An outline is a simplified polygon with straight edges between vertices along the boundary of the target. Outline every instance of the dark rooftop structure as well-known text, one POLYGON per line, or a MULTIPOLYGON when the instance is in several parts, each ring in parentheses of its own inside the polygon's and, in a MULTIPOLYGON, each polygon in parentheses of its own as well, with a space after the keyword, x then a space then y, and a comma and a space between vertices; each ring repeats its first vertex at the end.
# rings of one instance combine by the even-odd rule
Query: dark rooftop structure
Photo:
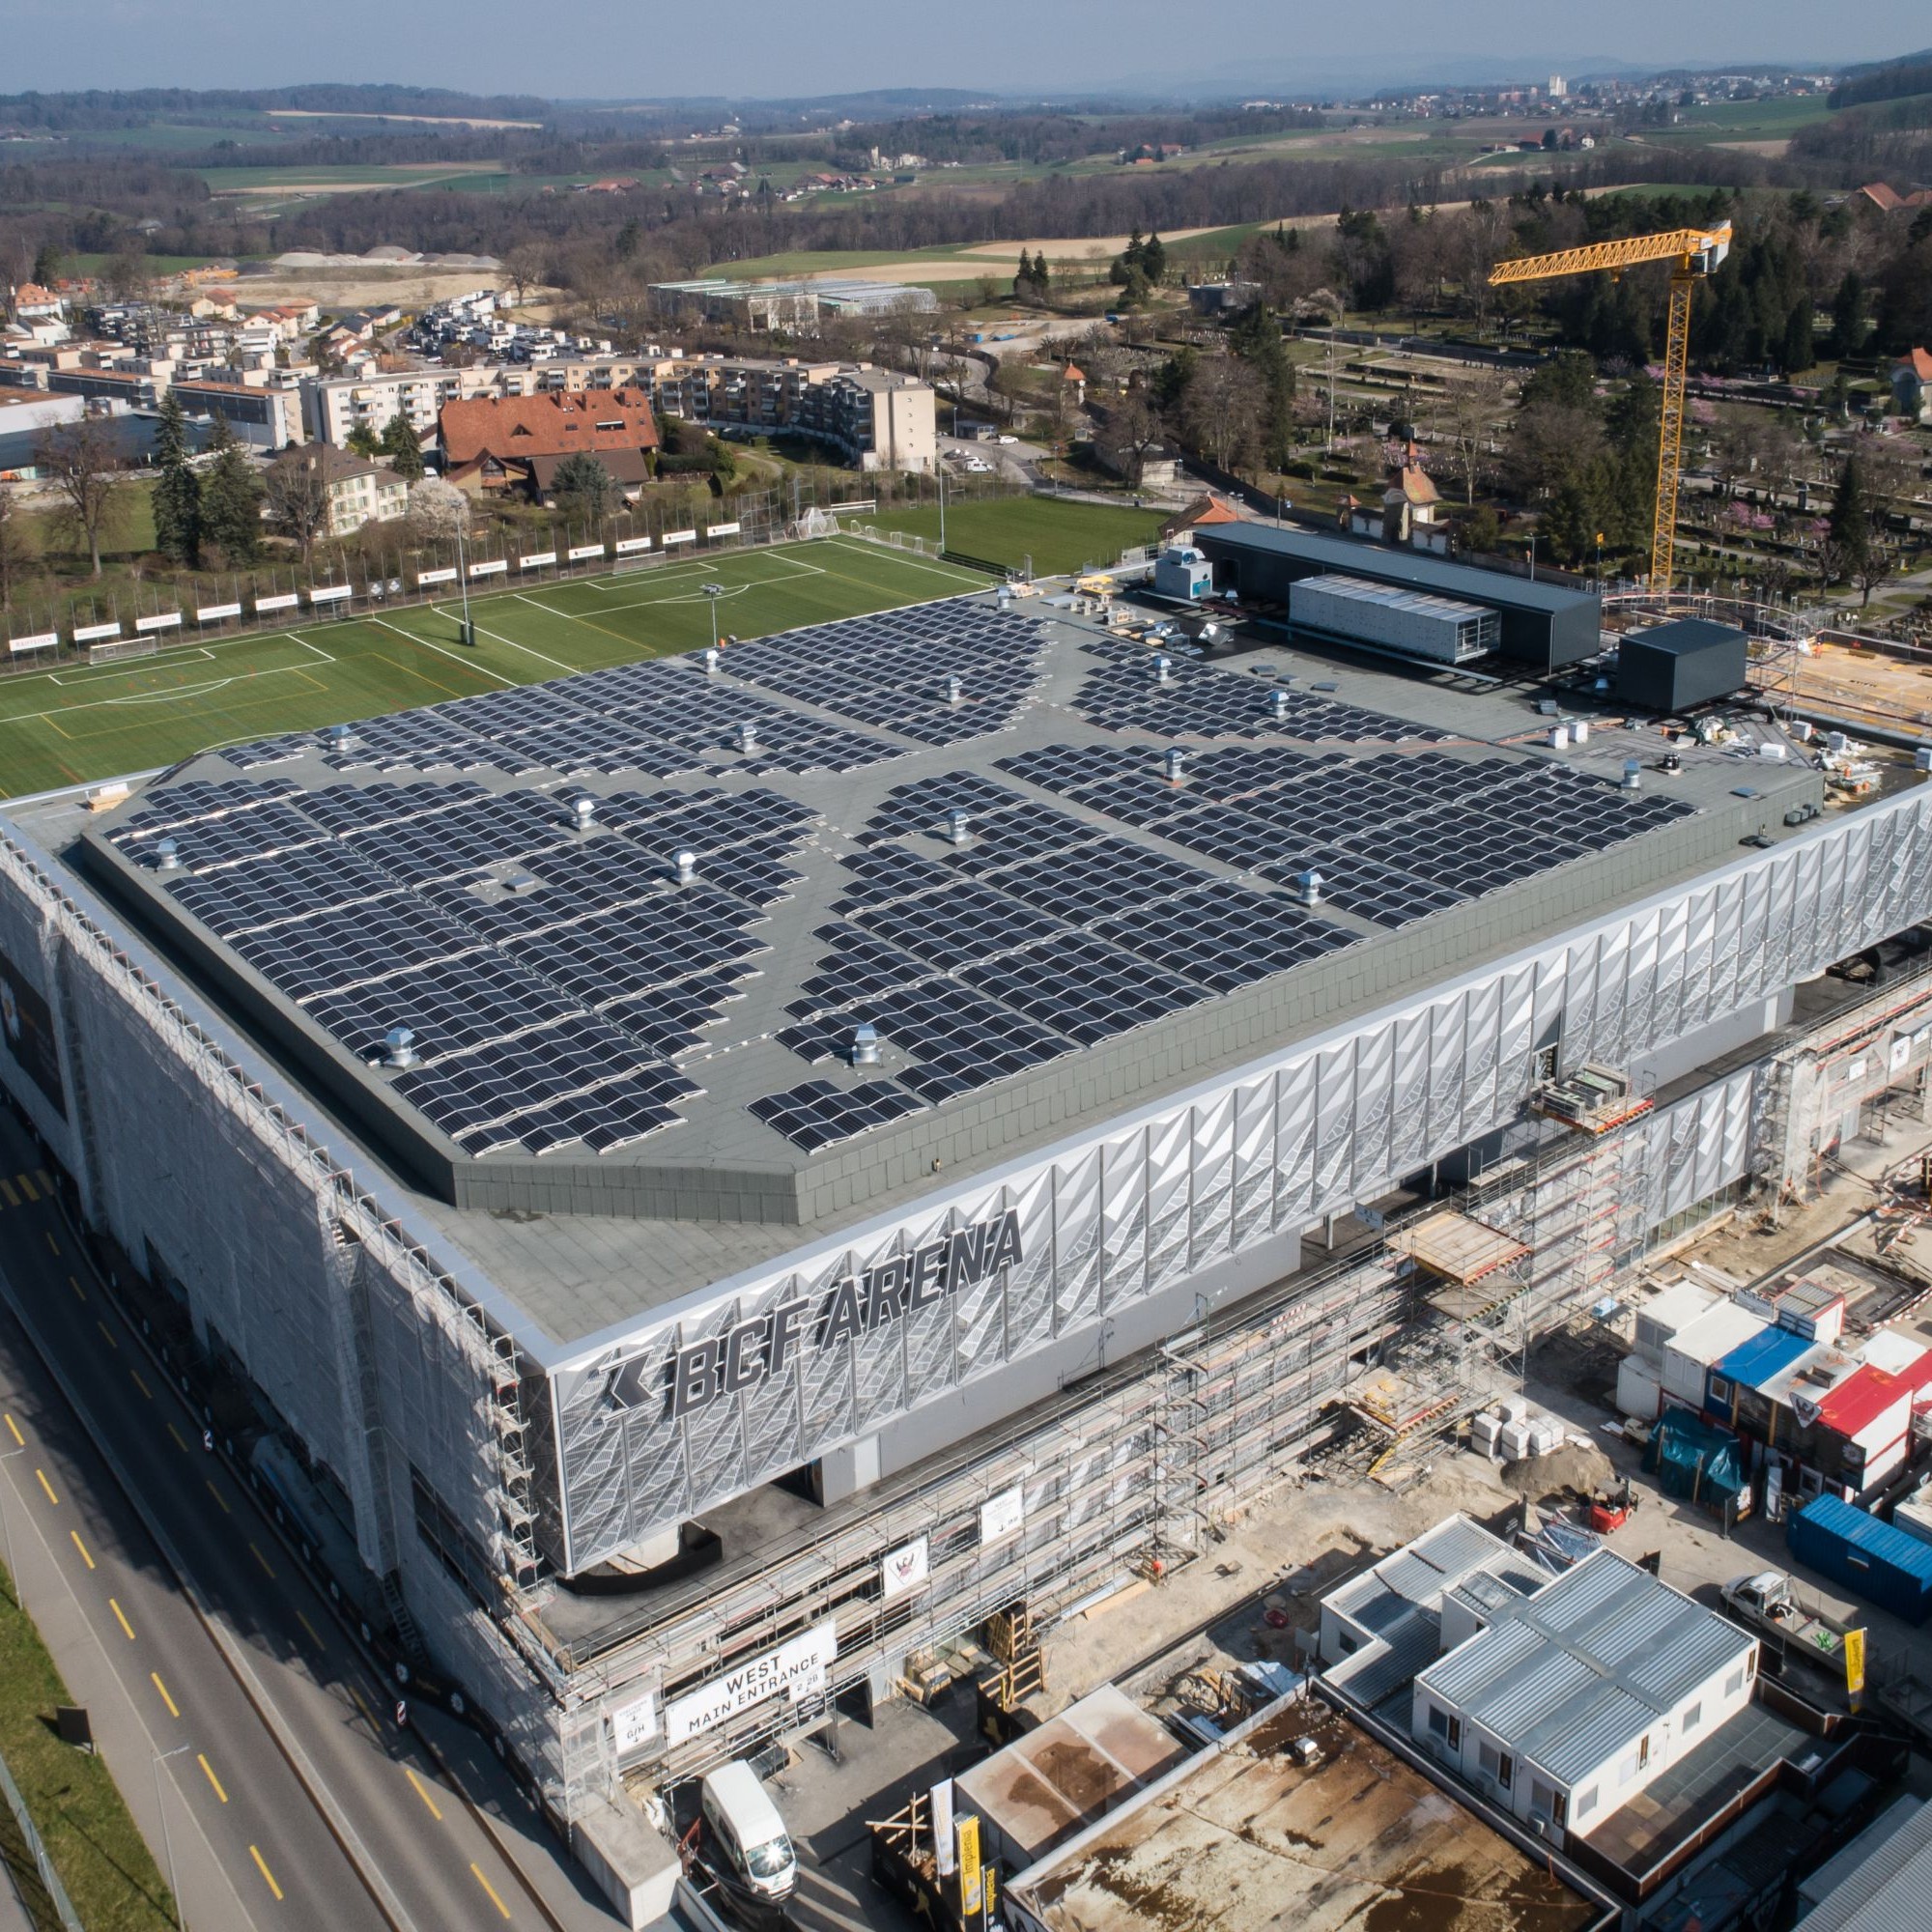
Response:
POLYGON ((1748 666, 1747 639, 1743 630, 1705 619, 1684 618, 1625 636, 1619 644, 1617 693, 1620 701, 1663 714, 1674 714, 1733 696, 1747 686, 1748 666))
POLYGON ((1500 653, 1547 673, 1586 659, 1602 649, 1600 599, 1594 594, 1429 555, 1408 549, 1362 538, 1245 523, 1201 529, 1194 540, 1214 566, 1215 589, 1236 591, 1242 600, 1287 604, 1289 585, 1302 579, 1333 573, 1455 599, 1495 611, 1501 618, 1500 653))

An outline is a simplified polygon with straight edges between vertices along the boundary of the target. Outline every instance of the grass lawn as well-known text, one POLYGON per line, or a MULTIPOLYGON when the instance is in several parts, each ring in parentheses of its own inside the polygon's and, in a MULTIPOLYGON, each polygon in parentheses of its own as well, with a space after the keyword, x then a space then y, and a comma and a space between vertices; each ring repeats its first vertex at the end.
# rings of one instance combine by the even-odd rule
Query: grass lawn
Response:
MULTIPOLYGON (((61 1743, 50 1726, 55 1707, 72 1701, 31 1619, 15 1606, 10 1580, 0 1594, 0 1747, 78 1916, 90 1932, 162 1932, 176 1923, 166 1886, 102 1759, 61 1743)), ((58 1932, 58 1919, 43 1889, 10 1809, 0 1804, 0 1855, 21 1879, 38 1932, 58 1932)))
MULTIPOLYGON (((1123 549, 1155 541, 1163 517, 1162 512, 1029 496, 951 502, 947 511, 947 541, 952 550, 995 563, 1016 568, 1030 555, 1036 573, 1065 575, 1091 565, 1111 565, 1123 549)), ((893 507, 871 520, 880 527, 938 539, 939 524, 937 504, 893 507)))
MULTIPOLYGON (((0 677, 0 796, 12 796, 158 767, 213 746, 362 718, 708 644, 712 619, 701 582, 724 584, 716 614, 720 633, 748 637, 986 588, 985 576, 847 538, 764 550, 712 554, 619 576, 543 582, 470 599, 479 643, 468 649, 458 641, 459 606, 443 603, 343 619, 325 617, 285 633, 173 646, 151 658, 92 667, 77 664, 0 677)), ((1093 554, 1114 554, 1096 536, 1093 554)))

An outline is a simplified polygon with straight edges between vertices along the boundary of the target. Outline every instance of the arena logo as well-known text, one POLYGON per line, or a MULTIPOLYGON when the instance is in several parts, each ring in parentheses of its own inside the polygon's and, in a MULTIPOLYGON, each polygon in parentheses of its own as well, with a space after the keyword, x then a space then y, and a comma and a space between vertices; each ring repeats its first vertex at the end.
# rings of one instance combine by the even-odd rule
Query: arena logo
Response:
MULTIPOLYGON (((784 1303, 712 1339, 676 1350, 670 1365, 666 1412, 673 1418, 691 1414, 781 1374, 802 1347, 829 1350, 910 1318, 1024 1258, 1018 1212, 1010 1211, 948 1235, 837 1282, 813 1302, 803 1298, 784 1303)), ((619 1374, 614 1390, 622 1402, 635 1403, 642 1394, 647 1366, 641 1358, 619 1374)))

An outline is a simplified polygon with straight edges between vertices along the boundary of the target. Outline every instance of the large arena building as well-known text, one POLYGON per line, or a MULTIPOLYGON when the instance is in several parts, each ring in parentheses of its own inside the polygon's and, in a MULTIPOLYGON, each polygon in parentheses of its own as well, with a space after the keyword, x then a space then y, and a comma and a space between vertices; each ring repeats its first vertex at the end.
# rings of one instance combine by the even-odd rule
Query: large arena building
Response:
MULTIPOLYGON (((1824 811, 1821 775, 1774 725, 1753 720, 1660 775, 1661 737, 1609 717, 1554 750, 1542 687, 1244 645, 1212 664, 1160 658, 1079 608, 988 593, 207 753, 142 784, 111 810, 48 798, 0 820, 1 1078, 74 1183, 85 1216, 253 1392, 266 1432, 293 1449, 408 1630, 490 1715, 595 1863, 626 1869, 631 1788, 685 1776, 862 1690, 875 1698, 996 1612, 1039 1624, 1196 1547, 1205 1524, 1305 1451, 1363 1366, 1448 1312, 1466 1326, 1507 1296, 1425 1306, 1402 1214, 1444 1193, 1520 1238, 1522 1322, 1577 1305, 1655 1236, 1735 1195, 1776 1133, 1799 1133, 1770 1061, 1801 982, 1932 915, 1932 794, 1906 773, 1879 802, 1824 811), (1600 1091, 1630 1099, 1579 1134, 1575 1113, 1600 1091)), ((1818 1119, 1923 1065, 1931 1031, 1825 1097, 1818 1119)))

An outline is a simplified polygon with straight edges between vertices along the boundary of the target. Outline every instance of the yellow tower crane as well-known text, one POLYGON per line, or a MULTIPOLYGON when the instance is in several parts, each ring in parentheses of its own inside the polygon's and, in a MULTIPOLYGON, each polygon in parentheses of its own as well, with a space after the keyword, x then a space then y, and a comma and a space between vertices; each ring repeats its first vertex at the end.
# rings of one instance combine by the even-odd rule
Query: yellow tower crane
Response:
POLYGON ((1659 460, 1654 515, 1649 588, 1660 596, 1671 589, 1681 444, 1688 366, 1688 340, 1691 294, 1696 281, 1715 271, 1729 250, 1732 225, 1726 221, 1712 229, 1684 229, 1655 235, 1627 238, 1498 264, 1488 276, 1491 286, 1534 282, 1603 270, 1618 278, 1626 268, 1658 261, 1671 261, 1666 346, 1660 421, 1659 460))

